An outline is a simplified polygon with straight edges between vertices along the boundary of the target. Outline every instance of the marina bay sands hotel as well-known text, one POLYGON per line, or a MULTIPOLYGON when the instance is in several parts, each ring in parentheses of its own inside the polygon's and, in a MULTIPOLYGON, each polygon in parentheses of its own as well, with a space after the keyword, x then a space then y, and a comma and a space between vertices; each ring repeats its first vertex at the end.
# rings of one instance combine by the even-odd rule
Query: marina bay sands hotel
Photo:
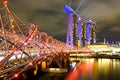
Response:
POLYGON ((79 22, 78 18, 74 15, 73 14, 72 24, 73 38, 73 44, 77 46, 83 46, 83 47, 90 44, 96 43, 96 26, 93 22, 92 24, 91 21, 82 21, 81 20, 80 25, 79 27, 79 22), (80 37, 79 39, 79 35, 80 33, 80 37))
POLYGON ((93 21, 89 20, 86 20, 81 17, 70 7, 66 5, 64 7, 65 10, 68 15, 68 24, 67 29, 66 44, 70 46, 76 45, 75 46, 85 47, 87 45, 91 44, 96 43, 96 25, 93 21))

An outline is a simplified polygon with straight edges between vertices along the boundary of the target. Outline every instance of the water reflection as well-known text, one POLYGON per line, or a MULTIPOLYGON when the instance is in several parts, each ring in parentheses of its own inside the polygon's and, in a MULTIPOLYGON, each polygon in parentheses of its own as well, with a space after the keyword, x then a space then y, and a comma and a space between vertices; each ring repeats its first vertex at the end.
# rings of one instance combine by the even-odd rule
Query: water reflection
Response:
POLYGON ((120 80, 120 75, 119 77, 120 71, 120 60, 118 59, 100 59, 90 58, 88 59, 82 58, 78 60, 80 61, 79 62, 77 61, 72 61, 70 65, 71 68, 69 69, 73 69, 68 75, 65 79, 66 80, 120 80))

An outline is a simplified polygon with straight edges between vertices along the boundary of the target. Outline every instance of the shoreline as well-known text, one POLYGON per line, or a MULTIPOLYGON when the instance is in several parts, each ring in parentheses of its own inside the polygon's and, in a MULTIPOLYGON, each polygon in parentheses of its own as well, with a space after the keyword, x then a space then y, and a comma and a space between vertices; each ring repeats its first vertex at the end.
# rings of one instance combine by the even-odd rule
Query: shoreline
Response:
POLYGON ((102 58, 115 59, 120 59, 120 56, 118 55, 109 55, 103 54, 99 54, 97 55, 93 55, 85 56, 87 55, 83 56, 68 56, 71 58, 102 58))

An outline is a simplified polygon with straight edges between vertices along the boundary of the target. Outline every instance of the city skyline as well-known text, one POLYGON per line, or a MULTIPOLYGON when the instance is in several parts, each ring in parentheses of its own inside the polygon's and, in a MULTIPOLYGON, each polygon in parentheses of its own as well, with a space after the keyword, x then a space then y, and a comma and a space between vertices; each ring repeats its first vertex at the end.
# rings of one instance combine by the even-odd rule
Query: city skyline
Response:
POLYGON ((61 0, 57 1, 43 0, 44 1, 38 0, 33 1, 29 0, 20 1, 16 0, 0 0, 1 4, 0 5, 0 45, 0 80, 12 80, 16 79, 25 80, 64 80, 62 79, 69 80, 73 80, 78 79, 85 80, 83 79, 96 80, 102 80, 106 79, 115 80, 120 80, 120 68, 118 68, 120 65, 120 50, 120 42, 118 43, 120 31, 119 30, 119 9, 118 0, 116 0, 109 2, 105 0, 79 0, 81 1, 73 0, 65 0, 67 1, 61 0), (97 43, 96 43, 96 31, 97 33, 97 43), (117 44, 110 44, 115 42, 117 44), (112 8, 111 5, 115 5, 112 8), (66 33, 67 35, 67 41, 66 38, 66 33), (100 42, 101 40, 104 44, 100 42))
MULTIPOLYGON (((14 0, 9 0, 11 9, 15 12, 17 16, 18 16, 23 20, 27 22, 29 22, 37 24, 39 26, 39 30, 42 31, 43 31, 54 37, 59 39, 65 42, 66 35, 67 29, 67 15, 64 10, 63 8, 65 4, 71 5, 72 8, 76 10, 79 4, 82 0, 78 0, 74 1, 70 4, 70 1, 71 0, 62 0, 52 1, 46 0, 42 1, 36 0, 32 1, 28 0, 20 0, 22 1, 14 0)), ((97 32, 97 41, 103 41, 105 37, 107 39, 105 40, 111 41, 116 40, 114 41, 119 41, 120 39, 120 35, 119 37, 120 31, 120 25, 119 20, 120 22, 119 16, 120 18, 119 12, 120 14, 119 5, 120 1, 118 0, 90 0, 92 1, 87 0, 83 2, 83 3, 78 11, 84 19, 85 18, 90 19, 96 22, 97 32)))

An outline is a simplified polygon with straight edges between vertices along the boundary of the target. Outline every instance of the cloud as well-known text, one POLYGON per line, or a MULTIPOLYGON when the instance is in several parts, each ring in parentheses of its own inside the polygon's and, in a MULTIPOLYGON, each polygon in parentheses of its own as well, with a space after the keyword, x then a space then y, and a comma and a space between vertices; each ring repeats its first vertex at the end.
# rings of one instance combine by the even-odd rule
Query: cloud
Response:
POLYGON ((100 24, 101 22, 101 26, 104 26, 101 28, 99 28, 99 31, 97 33, 99 39, 103 39, 105 36, 110 42, 111 40, 115 41, 119 41, 120 39, 120 35, 119 37, 120 33, 120 22, 119 24, 120 20, 120 16, 119 15, 115 15, 117 16, 115 17, 111 20, 107 21, 102 21, 98 23, 100 24))
MULTIPOLYGON (((28 22, 35 23, 39 26, 39 30, 41 31, 45 31, 46 32, 50 35, 55 36, 64 36, 66 35, 67 23, 67 15, 64 11, 63 8, 65 4, 69 4, 69 0, 53 0, 55 1, 47 0, 13 0, 9 0, 10 4, 10 6, 19 17, 28 22)), ((120 0, 86 0, 81 7, 79 11, 79 13, 83 11, 87 6, 94 2, 95 3, 91 5, 93 6, 88 7, 88 10, 81 16, 85 18, 91 19, 96 22, 97 32, 97 40, 100 41, 104 36, 111 37, 110 40, 113 40, 115 37, 115 40, 120 40, 120 36, 116 34, 120 34, 120 14, 120 8, 119 10, 120 4, 119 6, 120 0)), ((71 7, 74 9, 76 9, 80 1, 81 0, 73 0, 71 7)))
POLYGON ((39 27, 39 30, 44 31, 51 35, 64 33, 66 32, 66 28, 65 28, 67 24, 67 16, 64 11, 63 8, 65 1, 63 0, 56 1, 42 0, 44 1, 36 0, 32 1, 28 0, 22 0, 20 1, 14 0, 10 2, 13 9, 15 10, 16 14, 18 14, 18 16, 23 18, 25 20, 32 23, 36 23, 39 27))

